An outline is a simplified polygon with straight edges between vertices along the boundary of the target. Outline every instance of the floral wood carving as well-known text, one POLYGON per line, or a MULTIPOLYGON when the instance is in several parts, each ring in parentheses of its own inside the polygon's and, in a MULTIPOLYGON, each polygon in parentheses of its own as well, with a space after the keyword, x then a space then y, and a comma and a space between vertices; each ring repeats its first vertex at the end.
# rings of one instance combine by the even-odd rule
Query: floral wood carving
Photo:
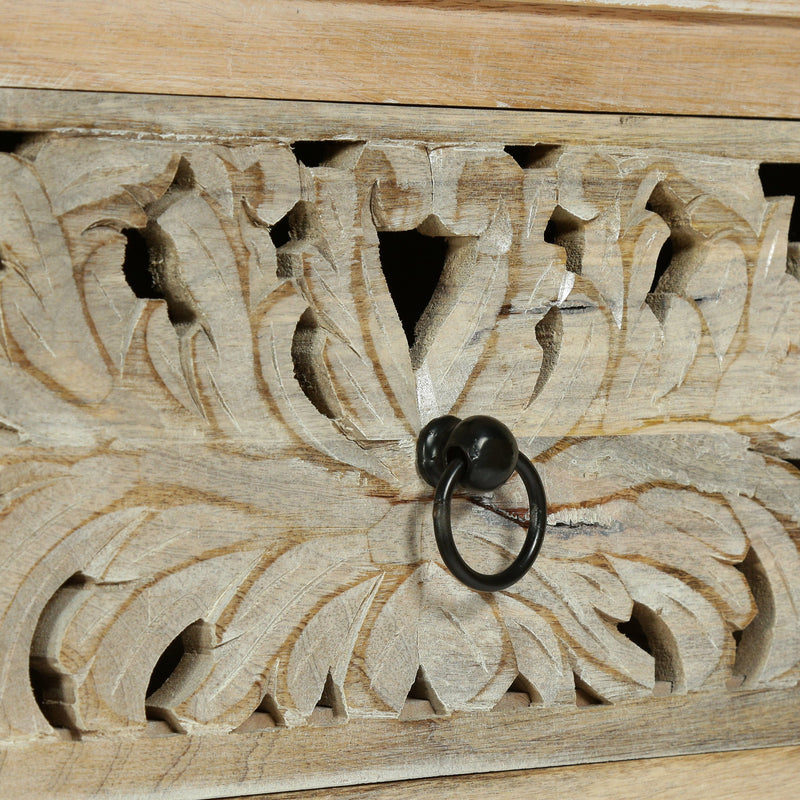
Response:
MULTIPOLYGON (((0 737, 55 736, 54 725, 85 736, 140 733, 149 719, 165 719, 176 732, 217 733, 244 727, 255 712, 289 727, 310 722, 320 701, 337 717, 403 717, 410 693, 425 696, 437 714, 501 707, 508 689, 526 693, 534 705, 575 704, 576 694, 609 704, 666 692, 733 691, 794 685, 800 677, 799 475, 788 459, 800 454, 800 285, 788 238, 791 198, 764 199, 755 162, 609 147, 426 146, 387 142, 210 143, 55 135, 26 140, 16 153, 0 154, 0 437, 2 444, 0 547, 5 578, 0 589, 0 737), (544 477, 551 509, 545 546, 529 576, 506 592, 483 596, 458 584, 440 564, 430 525, 430 492, 415 473, 413 448, 420 425, 444 413, 491 413, 509 425, 544 477), (441 276, 409 347, 382 269, 381 233, 412 230, 441 240, 441 276), (148 686, 159 656, 178 638, 180 661, 161 686, 148 686)), ((495 570, 515 552, 525 520, 522 487, 511 483, 498 496, 461 498, 454 509, 460 547, 472 564, 495 570)))

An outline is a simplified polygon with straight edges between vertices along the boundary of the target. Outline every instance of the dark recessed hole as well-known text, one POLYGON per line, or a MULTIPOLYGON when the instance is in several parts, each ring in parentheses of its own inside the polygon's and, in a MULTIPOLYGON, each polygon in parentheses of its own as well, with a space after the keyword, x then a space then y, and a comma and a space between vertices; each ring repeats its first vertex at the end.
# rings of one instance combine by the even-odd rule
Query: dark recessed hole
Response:
POLYGON ((573 673, 575 689, 576 706, 581 707, 604 705, 605 701, 587 684, 575 674, 573 673))
POLYGON ((0 131, 0 152, 9 153, 15 153, 21 150, 33 139, 39 136, 39 134, 23 131, 0 131))
POLYGON ((145 715, 148 720, 165 720, 176 733, 185 733, 180 721, 172 709, 193 692, 210 667, 211 653, 214 646, 215 639, 213 626, 201 619, 190 624, 167 645, 155 665, 151 674, 145 696, 145 715))
POLYGON ((396 232, 378 232, 381 267, 391 296, 410 347, 416 342, 416 327, 435 291, 441 277, 449 247, 448 238, 425 236, 417 230, 396 232))
POLYGON ((639 648, 652 655, 652 649, 646 634, 639 620, 636 616, 632 616, 627 622, 622 622, 617 625, 617 629, 639 648))
POLYGON ((639 647, 654 658, 654 676, 658 691, 668 693, 674 689, 681 689, 685 683, 682 664, 678 655, 678 649, 674 637, 661 617, 646 606, 634 602, 631 619, 618 625, 618 630, 639 647))
POLYGON ((660 249, 647 301, 658 318, 663 322, 664 308, 662 295, 668 293, 681 293, 687 282, 697 269, 699 256, 705 237, 692 227, 688 205, 663 181, 655 186, 646 205, 647 210, 658 215, 669 228, 670 234, 660 249))
POLYGON ((766 197, 787 196, 793 196, 795 200, 792 212, 789 229, 789 242, 800 242, 800 203, 797 198, 800 193, 800 163, 762 163, 759 168, 759 177, 766 197))
POLYGON ((138 298, 149 299, 164 299, 163 292, 158 288, 151 266, 151 255, 147 240, 141 230, 133 228, 127 228, 120 231, 126 239, 125 254, 122 269, 127 283, 138 298))
POLYGON ((338 166, 361 148, 363 142, 353 141, 297 141, 292 144, 291 148, 297 160, 307 167, 332 166, 338 166))
POLYGON ((196 319, 196 313, 193 307, 193 299, 183 283, 177 269, 173 242, 156 221, 149 221, 144 229, 126 228, 120 232, 127 239, 122 269, 127 283, 136 296, 143 299, 165 300, 169 319, 174 326, 193 324, 196 319))
POLYGON ((649 293, 656 293, 659 282, 671 264, 674 254, 672 238, 668 237, 665 241, 660 250, 657 258, 655 271, 649 293))
POLYGON ((162 687, 175 672, 184 656, 186 652, 183 640, 183 634, 180 634, 168 645, 159 658, 154 668, 149 681, 145 697, 149 698, 162 687))
POLYGON ((560 206, 556 206, 544 231, 544 241, 564 248, 566 252, 566 269, 581 275, 583 254, 585 245, 584 222, 579 218, 564 209, 560 206))
POLYGON ((290 216, 291 212, 269 227, 269 234, 274 246, 277 249, 288 243, 291 239, 290 230, 290 216))
POLYGON ((524 169, 540 168, 552 166, 557 160, 560 154, 561 148, 557 145, 540 144, 542 143, 531 146, 525 145, 509 145, 503 149, 524 169))
POLYGON ((54 645, 53 639, 58 638, 63 627, 63 619, 74 613, 74 609, 83 602, 93 582, 78 572, 65 581, 47 602, 37 623, 31 645, 29 668, 29 678, 36 702, 48 722, 55 728, 73 731, 78 734, 71 703, 74 696, 73 678, 51 660, 50 648, 54 645))

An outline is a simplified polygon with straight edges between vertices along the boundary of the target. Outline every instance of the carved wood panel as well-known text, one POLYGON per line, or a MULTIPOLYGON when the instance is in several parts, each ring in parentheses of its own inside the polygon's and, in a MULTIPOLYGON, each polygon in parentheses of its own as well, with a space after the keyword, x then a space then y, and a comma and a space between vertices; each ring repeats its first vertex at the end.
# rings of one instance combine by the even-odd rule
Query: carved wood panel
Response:
MULTIPOLYGON (((72 132, 3 135, 0 162, 0 413, 2 517, 0 521, 0 739, 5 741, 127 739, 166 732, 198 738, 374 719, 399 720, 525 710, 533 726, 544 711, 704 694, 732 698, 793 688, 800 678, 800 475, 791 460, 800 454, 800 238, 793 196, 772 196, 774 183, 758 160, 649 148, 531 140, 529 145, 357 139, 343 123, 341 138, 319 142, 298 126, 297 138, 235 140, 72 132), (490 413, 508 424, 543 476, 549 499, 548 530, 541 555, 526 579, 502 593, 483 595, 463 587, 443 568, 431 532, 431 493, 414 471, 414 440, 422 424, 445 413, 490 413)), ((458 545, 472 564, 495 571, 517 551, 527 514, 521 483, 487 497, 459 497, 454 508, 458 545)))

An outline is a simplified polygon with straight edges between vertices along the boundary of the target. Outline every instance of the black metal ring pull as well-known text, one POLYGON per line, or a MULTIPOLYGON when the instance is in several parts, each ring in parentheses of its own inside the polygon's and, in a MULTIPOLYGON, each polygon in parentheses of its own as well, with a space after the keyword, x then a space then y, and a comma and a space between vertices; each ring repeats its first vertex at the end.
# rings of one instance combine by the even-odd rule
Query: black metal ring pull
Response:
POLYGON ((534 563, 542 544, 546 522, 546 497, 540 477, 528 458, 518 450, 516 439, 507 427, 492 417, 481 415, 462 420, 453 416, 440 417, 429 422, 420 433, 417 443, 417 468, 422 478, 436 489, 433 512, 434 531, 439 552, 451 572, 465 585, 482 592, 498 591, 509 587, 522 578, 534 563), (530 511, 528 530, 521 550, 513 563, 499 573, 487 574, 476 571, 465 562, 454 543, 450 509, 453 492, 458 486, 477 492, 493 491, 507 481, 514 472, 518 473, 526 489, 530 511))

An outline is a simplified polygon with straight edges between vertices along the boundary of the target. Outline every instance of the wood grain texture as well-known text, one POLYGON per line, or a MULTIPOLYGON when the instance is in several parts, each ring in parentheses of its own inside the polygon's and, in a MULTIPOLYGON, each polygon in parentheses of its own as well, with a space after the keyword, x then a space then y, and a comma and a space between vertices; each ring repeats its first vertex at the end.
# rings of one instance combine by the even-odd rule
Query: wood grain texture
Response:
POLYGON ((101 0, 71 2, 69 12, 56 0, 38 0, 28 4, 5 3, 0 34, 0 83, 4 86, 380 103, 793 118, 800 116, 796 79, 800 66, 800 28, 796 18, 716 14, 687 14, 685 10, 640 10, 556 5, 320 2, 313 0, 271 0, 267 2, 209 0, 191 6, 139 0, 114 8, 101 0))
MULTIPOLYGON (((662 11, 696 12, 710 14, 744 14, 757 16, 796 17, 800 12, 796 3, 791 0, 502 0, 503 4, 512 5, 579 6, 583 8, 628 8, 643 11, 657 10, 662 11)), ((404 0, 411 4, 416 0, 404 0)))
POLYGON ((769 749, 566 767, 413 781, 269 795, 274 800, 402 800, 428 794, 440 800, 514 800, 518 798, 589 797, 593 800, 617 800, 621 798, 649 798, 653 800, 681 800, 688 796, 712 800, 748 800, 754 796, 768 800, 786 800, 800 792, 800 747, 769 749))
MULTIPOLYGON (((43 130, 42 116, 4 140, 0 161, 0 494, 0 564, 0 731, 4 790, 152 794, 180 797, 279 789, 625 757, 795 743, 800 663, 800 494, 799 453, 800 299, 792 196, 764 196, 757 153, 721 132, 722 145, 746 148, 738 157, 658 145, 656 130, 614 143, 612 122, 594 143, 560 117, 510 146, 496 140, 450 142, 395 136, 361 139, 370 122, 340 123, 338 138, 320 140, 320 124, 277 106, 278 129, 243 116, 230 125, 262 126, 260 136, 125 131, 120 98, 100 98, 106 132, 88 132, 90 106, 72 108, 70 130, 43 130), (419 427, 436 415, 489 412, 509 424, 543 476, 549 499, 547 541, 531 573, 506 592, 483 596, 460 585, 443 567, 432 537, 430 492, 415 472, 413 453, 419 427), (427 283, 430 300, 407 313, 397 287, 427 283), (641 725, 655 714, 664 728, 643 740, 641 725)), ((488 496, 459 497, 454 511, 459 544, 469 562, 494 572, 512 556, 529 513, 516 483, 488 496)), ((796 130, 779 123, 784 160, 800 162, 796 130)), ((677 131, 712 138, 707 122, 680 120, 677 131)), ((63 96, 48 119, 65 114, 63 96)))
POLYGON ((0 746, 0 797, 36 796, 46 800, 85 800, 140 797, 195 800, 421 778, 440 775, 525 769, 574 763, 603 762, 622 758, 668 756, 729 749, 733 742, 738 749, 766 748, 796 744, 798 688, 762 693, 747 693, 728 698, 713 694, 663 698, 620 705, 537 711, 525 709, 499 714, 481 713, 406 722, 358 721, 350 724, 290 730, 278 728, 224 736, 158 735, 116 740, 98 738, 81 742, 45 742, 0 746))
POLYGON ((180 136, 199 141, 263 141, 267 131, 269 140, 290 143, 296 138, 298 121, 302 119, 303 135, 316 140, 423 141, 439 145, 462 143, 501 145, 561 144, 568 145, 601 145, 659 149, 755 161, 789 162, 798 160, 796 127, 793 121, 672 117, 569 112, 552 112, 384 106, 378 111, 371 105, 216 98, 212 102, 200 97, 78 92, 0 88, 0 131, 54 131, 66 134, 90 133, 135 134, 140 138, 156 140, 180 136))

